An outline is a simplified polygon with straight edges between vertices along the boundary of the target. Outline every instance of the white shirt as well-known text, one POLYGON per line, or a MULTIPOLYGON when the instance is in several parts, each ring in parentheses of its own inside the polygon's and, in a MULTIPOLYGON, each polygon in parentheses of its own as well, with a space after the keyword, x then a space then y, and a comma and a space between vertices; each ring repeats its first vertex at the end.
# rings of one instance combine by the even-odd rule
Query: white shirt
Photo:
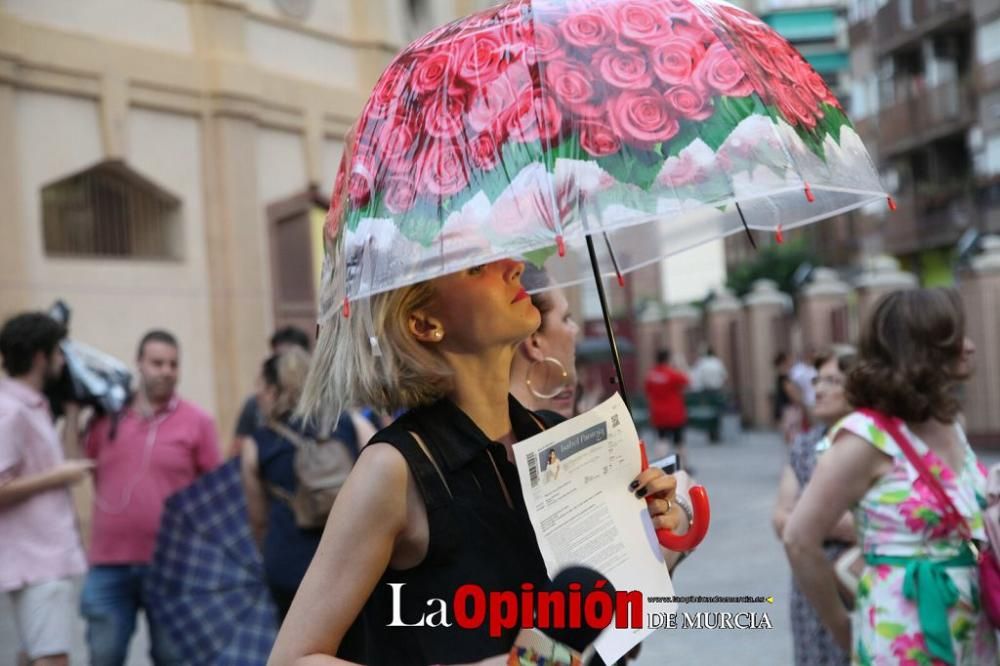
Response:
POLYGON ((714 356, 703 356, 697 361, 691 374, 692 390, 719 390, 724 387, 728 377, 727 371, 724 365, 720 359, 714 356))
POLYGON ((815 402, 815 391, 812 381, 818 375, 817 370, 812 366, 801 361, 793 365, 789 372, 789 378, 800 388, 804 404, 808 408, 814 407, 815 402))

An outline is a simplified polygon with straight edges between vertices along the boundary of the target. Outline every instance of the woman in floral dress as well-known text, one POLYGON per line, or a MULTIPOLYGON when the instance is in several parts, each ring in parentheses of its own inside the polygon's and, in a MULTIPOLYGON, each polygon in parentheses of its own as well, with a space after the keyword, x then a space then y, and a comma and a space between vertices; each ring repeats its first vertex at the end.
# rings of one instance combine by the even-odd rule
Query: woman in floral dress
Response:
MULTIPOLYGON (((993 628, 979 609, 979 580, 975 559, 960 535, 960 528, 944 519, 945 510, 890 435, 866 415, 854 411, 831 431, 832 446, 821 458, 785 529, 784 539, 796 580, 840 645, 852 650, 852 664, 923 666, 938 664, 981 666, 1000 663, 993 628), (847 508, 853 508, 858 535, 868 565, 860 581, 855 611, 851 616, 838 598, 831 566, 823 556, 822 541, 829 528, 847 508)), ((880 302, 862 334, 859 363, 850 373, 847 387, 849 400, 857 407, 868 407, 903 420, 902 430, 970 526, 974 539, 984 540, 982 516, 986 477, 957 420, 959 405, 953 389, 969 375, 973 346, 964 334, 964 317, 957 292, 944 289, 922 289, 892 293, 880 302)))

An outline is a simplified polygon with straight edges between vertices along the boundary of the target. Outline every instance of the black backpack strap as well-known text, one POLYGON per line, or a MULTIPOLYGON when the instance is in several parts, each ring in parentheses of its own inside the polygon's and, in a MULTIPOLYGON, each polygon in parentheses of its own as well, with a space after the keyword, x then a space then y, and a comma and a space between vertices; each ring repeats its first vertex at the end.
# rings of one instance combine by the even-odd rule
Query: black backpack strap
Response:
MULTIPOLYGON (((373 438, 371 443, 385 442, 396 448, 403 456, 417 484, 428 511, 449 504, 452 498, 451 491, 443 474, 431 451, 422 437, 414 431, 406 429, 400 422, 382 430, 373 438)), ((362 453, 369 447, 365 446, 362 453)))

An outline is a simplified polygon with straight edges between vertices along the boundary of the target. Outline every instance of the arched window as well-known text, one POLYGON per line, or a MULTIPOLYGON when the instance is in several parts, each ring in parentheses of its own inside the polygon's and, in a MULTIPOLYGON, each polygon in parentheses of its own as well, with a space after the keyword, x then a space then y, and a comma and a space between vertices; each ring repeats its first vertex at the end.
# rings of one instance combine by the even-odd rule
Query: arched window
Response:
POLYGON ((106 257, 177 260, 182 258, 182 240, 180 224, 180 200, 118 161, 108 161, 44 187, 42 191, 42 213, 45 254, 52 256, 77 257, 106 257))

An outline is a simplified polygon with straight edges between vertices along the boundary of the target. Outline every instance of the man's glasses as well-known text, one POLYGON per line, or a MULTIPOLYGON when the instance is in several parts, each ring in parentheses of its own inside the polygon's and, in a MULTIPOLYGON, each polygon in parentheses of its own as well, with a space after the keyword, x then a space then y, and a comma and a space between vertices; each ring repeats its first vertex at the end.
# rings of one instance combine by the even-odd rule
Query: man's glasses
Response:
POLYGON ((812 379, 812 384, 814 387, 827 386, 835 388, 839 388, 844 386, 844 378, 837 376, 817 376, 812 379))

